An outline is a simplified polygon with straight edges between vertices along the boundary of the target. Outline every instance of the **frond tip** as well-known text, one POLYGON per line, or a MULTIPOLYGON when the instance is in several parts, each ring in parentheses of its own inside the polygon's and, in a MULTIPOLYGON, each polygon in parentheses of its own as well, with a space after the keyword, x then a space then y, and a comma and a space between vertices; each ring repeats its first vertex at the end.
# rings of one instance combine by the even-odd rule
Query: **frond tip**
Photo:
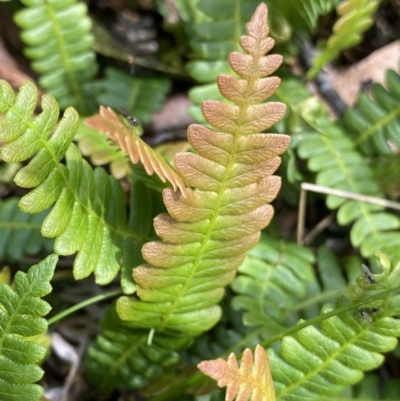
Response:
POLYGON ((250 349, 247 349, 243 352, 240 370, 234 353, 230 354, 227 362, 221 358, 209 361, 204 361, 198 364, 198 368, 205 374, 218 381, 218 386, 223 387, 227 386, 226 401, 248 401, 252 395, 252 401, 274 401, 276 397, 270 370, 268 357, 263 347, 258 344, 255 351, 255 359, 253 364, 253 356, 250 349))
POLYGON ((109 107, 100 106, 100 114, 94 116, 86 120, 86 124, 90 127, 106 134, 119 145, 122 150, 129 154, 132 163, 136 164, 140 160, 149 176, 156 173, 163 182, 170 181, 175 191, 179 188, 183 195, 186 196, 186 188, 182 179, 170 165, 156 152, 143 141, 140 137, 133 134, 113 110, 109 107))

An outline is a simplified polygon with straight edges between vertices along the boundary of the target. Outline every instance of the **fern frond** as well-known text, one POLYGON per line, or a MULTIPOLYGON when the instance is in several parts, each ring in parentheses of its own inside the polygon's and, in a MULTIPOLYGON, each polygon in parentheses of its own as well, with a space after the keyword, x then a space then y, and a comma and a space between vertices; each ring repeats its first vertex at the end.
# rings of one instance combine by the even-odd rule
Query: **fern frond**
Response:
MULTIPOLYGON (((113 305, 106 310, 105 316, 101 322, 101 334, 97 336, 96 341, 89 348, 85 360, 85 365, 89 379, 98 385, 102 394, 108 394, 116 388, 121 389, 134 389, 144 387, 148 381, 153 380, 160 376, 164 370, 176 365, 180 359, 179 354, 174 351, 168 350, 168 342, 165 337, 155 336, 151 345, 147 345, 149 332, 145 333, 135 331, 119 319, 113 305)), ((174 343, 176 347, 176 338, 174 343)))
POLYGON ((275 401, 275 392, 269 366, 268 356, 262 346, 257 345, 255 350, 253 363, 253 356, 250 349, 247 349, 243 352, 240 370, 234 353, 230 354, 227 362, 221 358, 211 361, 204 361, 198 364, 198 367, 203 373, 218 381, 218 387, 227 387, 225 401, 247 401, 251 398, 252 401, 275 401))
POLYGON ((39 84, 57 99, 62 109, 73 106, 80 112, 87 115, 96 108, 93 99, 93 85, 90 85, 90 81, 97 72, 97 65, 94 52, 90 49, 94 39, 90 31, 92 23, 87 14, 87 7, 84 2, 75 0, 68 1, 60 0, 47 1, 43 0, 21 0, 28 7, 18 12, 14 18, 16 22, 23 30, 21 38, 28 46, 25 51, 26 56, 33 60, 32 68, 40 74, 39 84))
POLYGON ((36 254, 45 247, 48 251, 52 249, 53 241, 43 237, 40 232, 41 225, 48 212, 46 211, 33 215, 23 213, 18 207, 18 198, 9 198, 4 200, 0 200, 0 258, 4 258, 12 260, 19 260, 25 253, 32 255, 36 254))
POLYGON ((355 145, 361 149, 363 153, 369 156, 382 155, 392 155, 398 152, 400 145, 400 137, 399 133, 400 129, 400 75, 391 69, 386 72, 386 89, 380 84, 374 84, 372 87, 372 96, 370 97, 365 94, 361 93, 358 98, 356 107, 348 108, 345 111, 343 122, 345 126, 355 143, 355 145))
POLYGON ((138 136, 133 134, 129 128, 125 125, 114 111, 109 107, 100 106, 100 114, 91 117, 86 120, 86 124, 90 127, 106 134, 115 142, 119 145, 122 150, 129 154, 132 163, 136 164, 140 160, 149 175, 156 173, 159 178, 164 182, 167 180, 172 184, 175 190, 179 189, 184 196, 186 196, 186 188, 182 179, 174 169, 156 152, 149 146, 138 136))
POLYGON ((313 33, 321 16, 327 13, 335 7, 340 0, 304 0, 300 2, 296 0, 269 0, 268 5, 271 14, 276 16, 280 15, 288 20, 294 32, 296 32, 303 36, 308 36, 313 33))
POLYGON ((352 47, 361 42, 363 33, 369 29, 373 24, 373 15, 380 4, 380 0, 344 0, 337 6, 337 13, 340 17, 333 27, 333 33, 323 49, 321 54, 314 58, 312 67, 308 73, 309 78, 314 78, 323 67, 329 62, 336 58, 342 50, 352 47))
POLYGON ((79 125, 78 113, 72 108, 68 108, 56 127, 59 114, 58 104, 52 96, 46 94, 42 99, 42 113, 32 120, 32 115, 37 103, 37 90, 32 83, 27 82, 21 87, 16 99, 10 85, 4 81, 0 81, 0 115, 4 115, 0 122, 0 141, 6 142, 0 149, 0 157, 9 162, 22 161, 31 158, 28 164, 17 173, 14 181, 21 187, 34 189, 20 199, 19 206, 26 213, 39 213, 54 205, 44 221, 41 230, 44 237, 56 238, 53 250, 60 255, 70 255, 79 252, 74 264, 74 275, 76 279, 82 279, 94 272, 97 282, 101 284, 109 283, 117 274, 120 268, 121 249, 124 238, 135 239, 131 234, 123 232, 126 225, 125 207, 125 198, 121 185, 114 179, 108 176, 104 170, 99 168, 93 170, 71 142, 79 125), (65 157, 66 166, 59 161, 65 157))
MULTIPOLYGON (((298 149, 299 156, 308 160, 309 169, 317 173, 316 183, 350 192, 380 197, 379 189, 373 179, 371 170, 359 153, 354 149, 354 145, 346 136, 340 127, 331 122, 326 115, 316 118, 309 113, 303 113, 303 117, 313 129, 298 135, 300 142, 298 149)), ((331 209, 339 209, 337 217, 339 224, 346 225, 354 222, 350 235, 351 244, 355 247, 360 247, 361 254, 365 257, 370 257, 375 250, 381 250, 396 257, 399 253, 398 244, 400 240, 400 220, 396 215, 386 212, 382 206, 341 198, 329 195, 326 201, 327 206, 331 209)))
POLYGON ((188 189, 186 197, 169 189, 164 190, 164 202, 170 214, 159 215, 155 220, 155 230, 164 242, 148 242, 143 248, 143 256, 148 264, 134 269, 134 277, 138 287, 137 292, 140 302, 124 296, 117 301, 117 310, 121 318, 139 327, 147 327, 163 332, 180 332, 184 335, 195 336, 213 326, 220 318, 220 308, 216 305, 224 295, 223 287, 231 282, 247 251, 258 242, 261 229, 267 225, 272 217, 273 209, 268 203, 275 197, 280 186, 279 178, 271 175, 279 165, 280 155, 289 144, 289 138, 285 135, 258 133, 272 125, 282 117, 285 107, 280 103, 254 104, 270 96, 280 83, 278 78, 262 78, 278 68, 282 57, 277 55, 263 56, 273 45, 273 40, 269 38, 266 22, 267 7, 262 3, 247 27, 248 35, 241 37, 241 44, 247 54, 233 52, 230 57, 231 66, 241 78, 221 74, 218 80, 219 88, 226 98, 235 104, 229 104, 213 101, 203 102, 202 109, 205 117, 219 132, 200 125, 190 125, 189 130, 189 141, 199 154, 187 153, 177 154, 175 164, 180 174, 193 189, 188 189))
POLYGON ((400 164, 400 153, 397 153, 390 156, 384 156, 375 158, 371 163, 371 167, 376 181, 382 190, 389 198, 396 199, 400 194, 400 181, 398 178, 398 167, 400 164))
POLYGON ((105 72, 105 78, 99 82, 99 87, 102 92, 97 96, 98 103, 118 110, 121 106, 130 112, 143 124, 150 122, 151 118, 151 114, 160 110, 171 87, 171 80, 165 77, 158 77, 144 78, 134 77, 119 70, 112 68, 108 68, 105 72))
POLYGON ((245 260, 238 270, 238 275, 230 285, 237 295, 232 300, 232 309, 245 309, 243 320, 246 326, 263 326, 271 333, 275 333, 274 329, 281 329, 288 312, 293 311, 300 300, 306 295, 308 283, 314 278, 312 266, 314 257, 308 249, 294 244, 276 240, 270 237, 263 237, 256 247, 249 251, 245 260))
POLYGON ((200 107, 202 101, 207 99, 220 100, 224 99, 215 82, 219 74, 232 74, 232 69, 227 60, 229 53, 240 49, 238 45, 238 39, 245 31, 245 24, 250 18, 259 3, 255 0, 240 2, 219 0, 211 2, 202 0, 177 1, 178 8, 185 22, 185 28, 190 39, 190 44, 195 54, 195 60, 187 62, 186 69, 190 76, 200 83, 205 84, 192 88, 189 92, 189 96, 195 105, 189 106, 189 113, 198 123, 207 124, 200 107))
MULTIPOLYGON (((98 83, 98 87, 101 92, 97 98, 98 103, 111 107, 117 110, 122 107, 132 112, 141 123, 149 122, 152 114, 160 109, 171 86, 171 81, 165 77, 143 78, 136 78, 113 68, 108 68, 105 72, 105 78, 98 83)), ((89 156, 92 164, 99 166, 110 163, 110 170, 114 177, 120 179, 128 175, 130 168, 127 156, 116 146, 111 145, 106 136, 102 135, 97 131, 81 126, 75 138, 78 142, 78 147, 85 156, 89 156)))
MULTIPOLYGON (((400 320, 390 317, 400 314, 400 297, 389 294, 381 301, 371 301, 371 305, 376 306, 380 309, 369 316, 370 321, 365 321, 359 311, 353 309, 321 321, 321 331, 313 326, 309 326, 298 331, 295 337, 289 336, 283 338, 280 349, 280 355, 271 349, 269 353, 271 368, 278 400, 316 400, 328 395, 332 396, 345 386, 353 384, 361 380, 364 371, 373 369, 380 365, 384 359, 383 353, 391 351, 397 345, 397 339, 400 335, 400 320)), ((364 282, 363 287, 355 286, 358 290, 350 290, 350 297, 344 294, 338 298, 336 305, 325 305, 322 310, 322 314, 332 312, 338 307, 349 306, 354 302, 361 299, 366 300, 375 290, 371 284, 364 282)), ((387 265, 383 272, 384 281, 388 284, 388 288, 398 288, 400 277, 400 264, 393 268, 387 265)))
POLYGON ((31 267, 26 274, 22 272, 18 272, 15 277, 15 292, 6 284, 0 282, 0 399, 6 401, 40 401, 43 394, 43 388, 35 383, 43 376, 43 370, 37 365, 46 353, 46 348, 32 341, 27 340, 27 338, 41 334, 47 330, 47 322, 43 318, 51 309, 50 305, 40 298, 51 292, 50 281, 53 275, 57 259, 57 255, 51 255, 39 264, 31 267))

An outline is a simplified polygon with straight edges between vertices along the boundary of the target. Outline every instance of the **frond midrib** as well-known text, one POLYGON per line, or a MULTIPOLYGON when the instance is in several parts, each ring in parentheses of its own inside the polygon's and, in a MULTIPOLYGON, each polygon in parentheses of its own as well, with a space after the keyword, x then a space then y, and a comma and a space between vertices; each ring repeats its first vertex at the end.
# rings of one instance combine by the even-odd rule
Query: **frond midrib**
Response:
MULTIPOLYGON (((12 323, 13 319, 20 314, 18 313, 20 306, 20 305, 24 303, 25 299, 30 295, 33 285, 34 287, 35 281, 30 279, 30 283, 28 289, 27 289, 22 296, 19 296, 17 292, 14 293, 18 295, 19 299, 17 303, 17 306, 11 314, 7 311, 9 318, 7 319, 7 323, 4 330, 4 334, 0 336, 0 354, 1 356, 1 351, 3 347, 3 343, 6 337, 9 333, 8 334, 8 329, 12 323)), ((32 316, 36 318, 37 318, 37 316, 31 315, 32 316)), ((2 284, 5 285, 7 284, 2 284)))
POLYGON ((83 98, 79 83, 76 78, 76 74, 71 67, 70 59, 69 56, 63 35, 62 35, 60 27, 53 5, 49 2, 46 1, 45 4, 46 9, 53 28, 53 31, 56 37, 56 42, 58 45, 59 53, 64 65, 67 78, 70 87, 74 97, 78 103, 78 109, 82 111, 86 115, 88 111, 87 108, 86 103, 83 98))
POLYGON ((369 139, 376 132, 388 125, 392 120, 396 119, 396 117, 400 115, 400 105, 399 105, 388 113, 382 118, 377 121, 373 124, 367 129, 363 132, 361 132, 359 136, 355 139, 354 144, 357 146, 369 139))
MULTIPOLYGON (((174 312, 176 306, 181 298, 185 294, 188 287, 190 285, 202 259, 205 255, 205 249, 214 232, 214 228, 216 220, 219 216, 219 212, 226 188, 228 178, 233 165, 240 135, 241 128, 243 124, 243 115, 249 106, 248 101, 249 95, 247 92, 242 105, 240 108, 240 116, 238 120, 236 132, 233 134, 234 138, 231 156, 223 177, 214 210, 213 216, 210 222, 208 230, 198 252, 189 276, 187 277, 186 282, 179 293, 175 297, 168 311, 163 315, 163 319, 156 329, 158 331, 162 331, 168 323, 169 319, 174 312)), ((251 88, 254 81, 254 76, 253 74, 249 80, 247 88, 251 88)))
POLYGON ((103 377, 102 382, 100 389, 101 390, 105 391, 109 388, 108 384, 112 382, 113 379, 116 375, 116 373, 119 369, 129 358, 133 353, 137 351, 142 344, 146 343, 147 336, 143 334, 140 338, 135 341, 131 346, 123 351, 120 355, 107 370, 103 377))
MULTIPOLYGON (((331 140, 331 136, 326 135, 319 128, 319 127, 313 124, 313 128, 318 132, 318 134, 323 142, 329 150, 336 162, 336 164, 344 174, 346 178, 346 182, 350 185, 354 193, 358 193, 358 188, 354 176, 350 173, 346 163, 344 162, 344 158, 336 157, 336 150, 332 146, 331 140)), ((373 227, 372 228, 369 235, 374 235, 375 240, 380 244, 380 249, 385 249, 386 245, 382 240, 380 235, 380 231, 375 230, 375 226, 371 220, 372 213, 368 210, 367 204, 361 201, 359 204, 362 214, 357 217, 356 220, 363 218, 366 222, 370 222, 369 227, 373 227)), ((400 111, 400 105, 399 108, 400 111)))
MULTIPOLYGON (((133 241, 143 239, 143 237, 131 231, 122 230, 108 224, 104 219, 85 204, 81 200, 78 193, 74 190, 65 174, 64 169, 59 166, 63 165, 59 161, 49 143, 48 139, 42 137, 41 132, 37 126, 33 124, 34 120, 27 118, 19 113, 17 109, 14 106, 14 102, 7 102, 7 104, 19 118, 22 121, 26 124, 27 128, 23 129, 25 133, 27 129, 29 129, 36 133, 36 138, 51 156, 53 164, 63 179, 64 186, 73 196, 74 202, 79 204, 82 209, 89 215, 101 222, 102 226, 124 238, 132 238, 133 241)), ((7 101, 7 98, 3 98, 4 101, 7 101)))
MULTIPOLYGON (((299 387, 300 387, 314 377, 318 376, 319 372, 320 372, 328 365, 332 362, 337 360, 341 353, 351 346, 359 347, 358 345, 352 344, 360 337, 370 330, 369 327, 357 332, 355 336, 350 340, 341 345, 338 349, 319 365, 317 369, 314 370, 303 376, 300 381, 294 382, 277 395, 277 400, 281 399, 284 396, 299 387)), ((341 344, 339 342, 332 338, 326 333, 321 333, 337 344, 341 344)), ((309 352, 309 350, 303 346, 301 342, 296 339, 297 342, 309 352)), ((333 383, 331 380, 327 379, 333 385, 340 385, 340 383, 333 383)), ((349 369, 356 370, 355 368, 352 368, 346 365, 349 369)), ((294 368, 298 371, 304 373, 297 368, 294 368)), ((314 354, 317 358, 322 359, 320 357, 314 354)))

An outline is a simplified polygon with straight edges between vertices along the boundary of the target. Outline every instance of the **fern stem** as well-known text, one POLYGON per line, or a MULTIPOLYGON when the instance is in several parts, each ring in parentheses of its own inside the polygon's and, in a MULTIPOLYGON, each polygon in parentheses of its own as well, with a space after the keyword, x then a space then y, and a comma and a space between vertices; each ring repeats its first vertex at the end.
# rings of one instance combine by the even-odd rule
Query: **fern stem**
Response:
POLYGON ((107 292, 88 299, 77 304, 57 314, 48 320, 48 324, 49 326, 57 322, 67 316, 89 305, 99 302, 108 298, 109 298, 124 294, 122 290, 112 290, 114 291, 107 292))

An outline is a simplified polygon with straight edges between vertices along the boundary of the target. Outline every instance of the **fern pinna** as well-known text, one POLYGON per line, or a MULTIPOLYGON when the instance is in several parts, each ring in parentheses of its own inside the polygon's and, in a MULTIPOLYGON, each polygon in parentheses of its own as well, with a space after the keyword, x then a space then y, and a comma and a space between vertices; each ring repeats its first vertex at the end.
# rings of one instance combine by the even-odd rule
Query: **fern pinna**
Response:
POLYGON ((400 280, 400 262, 392 266, 387 257, 378 251, 377 253, 383 272, 375 276, 377 283, 385 283, 386 288, 370 282, 362 274, 357 280, 355 285, 351 287, 348 294, 341 294, 333 305, 327 304, 322 308, 321 315, 333 312, 335 315, 321 321, 321 330, 310 325, 298 331, 295 336, 287 336, 283 338, 279 354, 271 349, 269 353, 277 399, 281 401, 319 400, 326 396, 336 393, 346 386, 356 383, 362 379, 364 371, 375 369, 384 361, 383 353, 389 352, 396 347, 400 333, 400 320, 395 318, 400 312, 400 296, 391 294, 399 288, 400 280), (355 308, 356 304, 364 303, 361 307, 355 308), (340 312, 338 308, 346 309, 340 312))
MULTIPOLYGON (((400 320, 396 319, 400 311, 400 296, 392 293, 398 290, 400 283, 400 262, 392 266, 387 256, 380 252, 375 252, 383 273, 374 275, 372 282, 363 274, 357 277, 356 284, 351 286, 348 293, 341 293, 334 304, 325 304, 321 311, 321 315, 308 321, 300 321, 298 325, 288 330, 295 335, 286 335, 282 332, 270 338, 261 345, 266 346, 277 340, 282 339, 280 347, 269 348, 268 352, 276 396, 271 395, 272 399, 280 401, 322 400, 342 390, 344 386, 348 386, 358 382, 363 378, 363 372, 377 368, 384 360, 383 354, 394 349, 397 344, 397 339, 400 335, 400 320), (319 322, 320 328, 312 325, 319 322)), ((239 372, 234 362, 234 356, 230 355, 227 365, 221 359, 199 363, 198 367, 205 373, 218 380, 218 386, 228 385, 225 400, 248 400, 249 392, 253 391, 252 400, 266 400, 261 395, 269 390, 267 381, 260 385, 260 380, 252 380, 256 369, 259 379, 267 374, 269 369, 267 365, 255 367, 248 366, 246 373, 243 372, 243 363, 239 372), (234 399, 233 389, 235 394, 239 389, 238 397, 234 399)), ((247 360, 248 356, 248 350, 243 353, 243 358, 247 360)), ((170 399, 166 397, 156 397, 157 400, 170 399)), ((255 349, 260 351, 260 345, 255 349)))
POLYGON ((88 114, 93 110, 95 105, 94 96, 94 86, 90 81, 96 73, 98 68, 95 53, 90 49, 94 41, 94 37, 90 32, 93 23, 87 14, 87 6, 83 1, 71 0, 22 0, 22 3, 27 7, 16 13, 14 18, 16 22, 23 30, 21 34, 22 39, 28 47, 24 51, 27 57, 33 60, 32 68, 40 74, 39 84, 56 98, 63 110, 72 105, 81 113, 88 114))
POLYGON ((223 297, 224 287, 232 281, 248 250, 258 242, 261 229, 268 224, 273 214, 273 207, 268 204, 276 195, 280 186, 280 178, 270 175, 279 167, 280 155, 289 145, 289 137, 284 135, 259 133, 278 121, 284 115, 285 105, 273 102, 257 104, 274 93, 280 82, 277 77, 263 78, 278 68, 283 57, 277 55, 262 56, 273 47, 274 42, 268 35, 266 6, 261 3, 247 28, 247 35, 241 38, 240 43, 247 54, 232 52, 229 59, 232 68, 241 78, 221 74, 218 79, 219 90, 232 103, 228 104, 217 101, 207 101, 202 104, 202 111, 207 121, 219 131, 215 131, 200 125, 190 125, 188 134, 190 143, 199 154, 189 153, 178 154, 175 159, 176 168, 190 188, 185 197, 180 191, 164 190, 164 202, 169 213, 160 215, 155 220, 155 230, 163 242, 149 242, 143 248, 143 256, 148 264, 137 267, 133 272, 140 300, 122 296, 117 303, 117 310, 121 318, 140 328, 153 328, 156 332, 179 333, 184 336, 195 336, 210 328, 219 320, 221 313, 220 307, 216 305, 223 297))
POLYGON ((39 384, 33 384, 42 377, 43 371, 37 364, 42 360, 46 352, 46 348, 38 344, 29 337, 40 335, 47 330, 47 322, 43 318, 51 309, 50 305, 40 298, 50 293, 51 289, 50 281, 53 275, 57 259, 57 255, 51 255, 39 264, 31 267, 27 273, 18 272, 15 277, 15 292, 6 283, 0 283, 0 399, 8 401, 42 401, 43 389, 39 384))
MULTIPOLYGON (((17 96, 6 81, 0 80, 0 140, 3 144, 0 148, 0 157, 7 162, 24 161, 31 158, 28 164, 17 173, 13 181, 22 188, 34 188, 20 199, 19 206, 24 213, 39 213, 52 207, 42 224, 41 232, 44 237, 55 238, 54 249, 58 255, 69 255, 79 252, 74 262, 74 277, 79 280, 94 273, 99 284, 106 284, 113 280, 121 268, 121 261, 129 255, 131 241, 139 237, 126 231, 125 195, 120 184, 99 167, 93 170, 85 160, 72 142, 79 125, 79 116, 73 107, 67 108, 62 119, 58 123, 59 107, 53 96, 45 94, 42 98, 42 112, 36 117, 32 118, 37 102, 37 90, 31 82, 25 82, 17 96), (60 162, 65 157, 66 163, 60 162), (122 246, 126 239, 126 247, 122 246)), ((124 268, 121 282, 125 292, 133 292, 132 276, 124 268)))

